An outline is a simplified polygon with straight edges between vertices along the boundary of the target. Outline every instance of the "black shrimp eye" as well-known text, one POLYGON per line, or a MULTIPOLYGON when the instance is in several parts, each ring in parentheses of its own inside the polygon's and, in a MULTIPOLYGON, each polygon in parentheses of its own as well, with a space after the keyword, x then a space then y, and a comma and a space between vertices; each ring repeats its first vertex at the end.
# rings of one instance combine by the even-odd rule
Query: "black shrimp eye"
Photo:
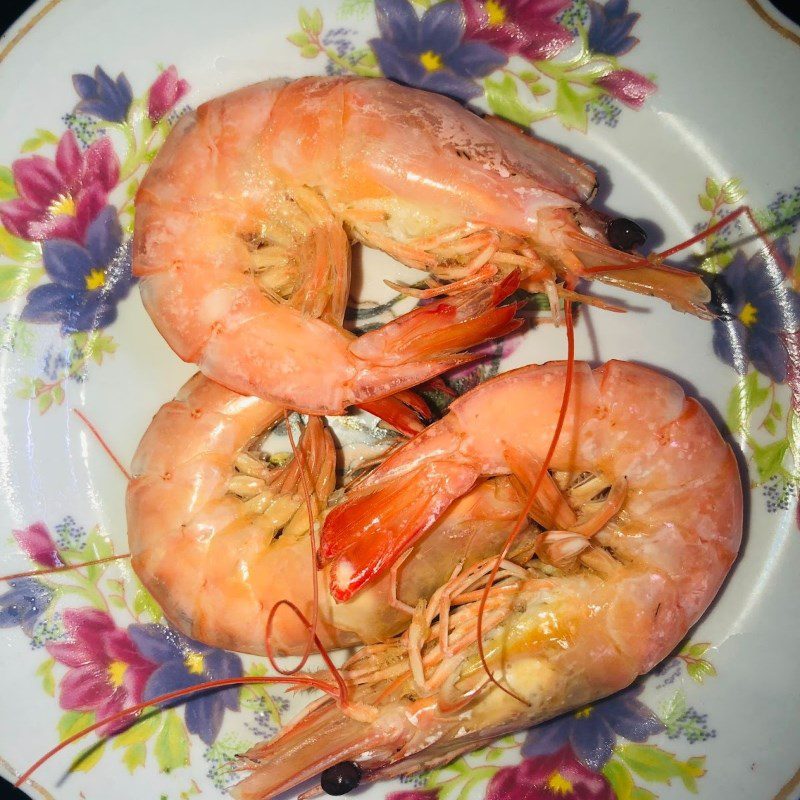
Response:
POLYGON ((344 761, 333 765, 322 772, 321 777, 321 788, 328 795, 338 796, 346 794, 353 790, 359 785, 362 775, 362 771, 359 765, 351 761, 344 761))
POLYGON ((632 220, 625 218, 615 218, 607 223, 606 231, 606 235, 612 247, 624 251, 630 251, 642 246, 647 241, 647 235, 644 229, 632 220))

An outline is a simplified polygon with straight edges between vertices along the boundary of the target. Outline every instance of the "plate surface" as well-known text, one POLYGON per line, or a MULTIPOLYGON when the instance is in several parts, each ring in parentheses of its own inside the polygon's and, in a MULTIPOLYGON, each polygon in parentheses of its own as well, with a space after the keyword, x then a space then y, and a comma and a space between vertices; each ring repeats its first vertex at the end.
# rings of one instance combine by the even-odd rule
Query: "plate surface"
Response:
MULTIPOLYGON (((193 371, 170 352, 145 313, 131 279, 126 244, 132 224, 132 196, 143 171, 181 109, 264 77, 347 72, 391 77, 470 100, 563 145, 599 169, 600 206, 643 222, 654 247, 676 243, 746 202, 775 245, 767 252, 746 217, 695 249, 685 262, 721 275, 726 314, 712 323, 682 316, 655 302, 635 297, 630 313, 582 312, 577 331, 577 356, 595 361, 621 357, 665 369, 712 409, 737 446, 748 496, 744 550, 718 600, 677 653, 637 687, 604 702, 409 782, 371 786, 361 796, 409 800, 471 798, 683 798, 797 798, 800 779, 800 691, 797 684, 800 550, 797 516, 800 422, 796 413, 800 372, 798 221, 800 213, 800 39, 795 29, 745 0, 658 3, 641 0, 467 0, 434 5, 430 0, 332 0, 318 3, 189 0, 41 1, 2 39, 0 169, 0 563, 4 574, 125 552, 124 476, 89 429, 93 425, 124 465, 153 414, 193 371), (96 291, 113 274, 115 293, 96 291)), ((264 660, 209 651, 175 638, 124 562, 0 586, 1 770, 11 778, 58 741, 134 698, 158 669, 186 682, 213 669, 218 676, 257 672, 264 660)), ((282 693, 236 689, 160 714, 100 747, 86 741, 45 765, 26 788, 36 798, 103 798, 170 798, 217 797, 233 780, 226 766, 233 755, 274 731, 290 706, 282 693), (91 744, 69 774, 70 760, 91 744)), ((458 380, 460 388, 499 369, 565 357, 563 331, 539 325, 458 380)), ((360 302, 388 300, 380 278, 397 272, 387 260, 367 252, 360 302)))

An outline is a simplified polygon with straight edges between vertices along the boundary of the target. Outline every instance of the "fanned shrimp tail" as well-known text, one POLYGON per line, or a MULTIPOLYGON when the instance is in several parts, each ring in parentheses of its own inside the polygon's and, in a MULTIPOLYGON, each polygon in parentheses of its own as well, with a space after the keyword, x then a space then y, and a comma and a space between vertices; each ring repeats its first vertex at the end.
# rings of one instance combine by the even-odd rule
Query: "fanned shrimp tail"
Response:
POLYGON ((507 335, 523 324, 515 315, 520 306, 515 303, 502 304, 519 286, 520 274, 515 270, 505 276, 483 284, 474 289, 424 305, 380 328, 362 335, 351 343, 349 350, 363 365, 357 376, 357 385, 369 401, 427 381, 450 369, 478 357, 465 351, 487 341, 507 335))

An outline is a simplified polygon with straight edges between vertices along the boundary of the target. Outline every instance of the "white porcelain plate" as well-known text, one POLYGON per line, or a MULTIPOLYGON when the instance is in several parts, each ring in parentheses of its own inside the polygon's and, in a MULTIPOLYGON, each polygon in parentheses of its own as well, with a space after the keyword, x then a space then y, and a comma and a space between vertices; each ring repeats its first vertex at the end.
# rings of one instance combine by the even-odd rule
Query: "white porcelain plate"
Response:
MULTIPOLYGON (((307 0, 230 0, 40 0, 0 42, 0 407, 0 572, 7 574, 126 552, 124 476, 91 428, 126 465, 152 415, 193 371, 173 355, 145 314, 130 274, 128 247, 136 184, 182 108, 265 77, 344 73, 390 77, 469 100, 566 147, 599 170, 601 208, 638 220, 649 231, 651 247, 673 245, 746 202, 754 211, 680 257, 716 276, 717 321, 701 321, 636 296, 627 315, 582 310, 577 328, 577 356, 593 360, 629 359, 667 370, 712 410, 737 446, 747 495, 747 532, 742 554, 716 603, 677 653, 634 689, 411 781, 369 786, 362 795, 410 800, 673 798, 795 800, 800 782, 800 693, 798 689, 800 536, 797 519, 800 382, 800 235, 800 39, 796 28, 753 0, 629 0, 307 0)), ((263 670, 265 660, 226 654, 175 637, 124 561, 0 584, 0 754, 3 774, 12 779, 59 741, 114 710, 141 699, 149 683, 166 686, 263 670)), ((288 714, 288 700, 278 690, 232 689, 150 717, 104 745, 93 735, 44 765, 25 788, 33 797, 182 799, 222 796, 232 781, 230 758, 274 732, 288 714)), ((565 357, 563 330, 541 325, 456 380, 460 390, 497 369, 565 357)), ((359 301, 388 299, 380 279, 393 265, 370 252, 359 301)))

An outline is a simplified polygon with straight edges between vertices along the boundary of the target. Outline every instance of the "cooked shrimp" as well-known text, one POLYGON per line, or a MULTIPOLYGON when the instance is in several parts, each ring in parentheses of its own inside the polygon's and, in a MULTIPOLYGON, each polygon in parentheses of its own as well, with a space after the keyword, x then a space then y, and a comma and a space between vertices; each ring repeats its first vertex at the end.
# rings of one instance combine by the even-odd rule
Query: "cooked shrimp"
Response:
MULTIPOLYGON (((503 564, 493 584, 487 586, 494 558, 452 578, 426 607, 422 603, 406 634, 392 646, 362 648, 342 671, 358 716, 328 700, 320 701, 273 742, 252 748, 241 768, 251 773, 234 791, 239 800, 265 800, 340 761, 355 760, 368 780, 401 775, 440 765, 503 734, 523 728, 622 689, 669 654, 712 601, 736 556, 742 533, 742 489, 734 455, 699 402, 686 398, 678 383, 649 369, 622 362, 611 362, 595 370, 577 363, 567 412, 543 491, 537 494, 534 516, 547 529, 537 537, 535 555, 525 565, 503 564), (478 613, 484 592, 482 639, 485 665, 478 650, 478 613), (485 666, 505 684, 488 681, 485 666)), ((526 487, 546 458, 560 412, 567 370, 561 362, 515 370, 490 381, 454 402, 447 416, 393 454, 359 486, 359 495, 330 512, 323 531, 323 550, 334 562, 335 594, 345 595, 370 581, 479 479, 508 475, 526 487)))
MULTIPOLYGON (((518 494, 506 477, 486 481, 455 503, 426 536, 404 554, 403 563, 350 603, 333 604, 325 574, 315 572, 300 466, 296 458, 279 465, 271 462, 261 446, 264 437, 283 416, 282 407, 258 398, 241 396, 197 375, 157 414, 144 436, 132 463, 133 478, 128 489, 128 534, 134 569, 172 622, 181 632, 211 645, 253 653, 264 653, 269 612, 281 600, 291 600, 310 620, 313 616, 314 585, 317 581, 318 635, 326 648, 383 640, 406 629, 418 600, 430 597, 460 565, 465 568, 501 550, 508 525, 522 510, 518 494)), ((315 525, 321 521, 327 504, 346 499, 344 490, 331 497, 336 487, 336 454, 331 436, 319 418, 311 417, 296 447, 305 465, 315 525)), ((295 615, 276 613, 269 633, 273 653, 300 654, 308 642, 308 630, 295 615)))
POLYGON ((463 351, 482 341, 506 334, 516 326, 514 304, 497 306, 520 282, 531 291, 547 291, 556 309, 557 293, 580 277, 597 278, 666 299, 680 309, 702 314, 710 293, 700 279, 610 248, 603 233, 605 222, 586 205, 595 192, 595 175, 586 165, 498 120, 481 119, 447 98, 377 79, 307 78, 291 82, 267 81, 212 100, 181 119, 152 165, 138 192, 133 261, 146 307, 162 335, 181 358, 197 363, 204 374, 239 392, 256 395, 308 413, 342 413, 346 406, 370 401, 422 382, 468 359, 463 351), (360 241, 430 275, 429 288, 411 293, 448 296, 355 339, 339 324, 348 293, 350 240, 360 241))

